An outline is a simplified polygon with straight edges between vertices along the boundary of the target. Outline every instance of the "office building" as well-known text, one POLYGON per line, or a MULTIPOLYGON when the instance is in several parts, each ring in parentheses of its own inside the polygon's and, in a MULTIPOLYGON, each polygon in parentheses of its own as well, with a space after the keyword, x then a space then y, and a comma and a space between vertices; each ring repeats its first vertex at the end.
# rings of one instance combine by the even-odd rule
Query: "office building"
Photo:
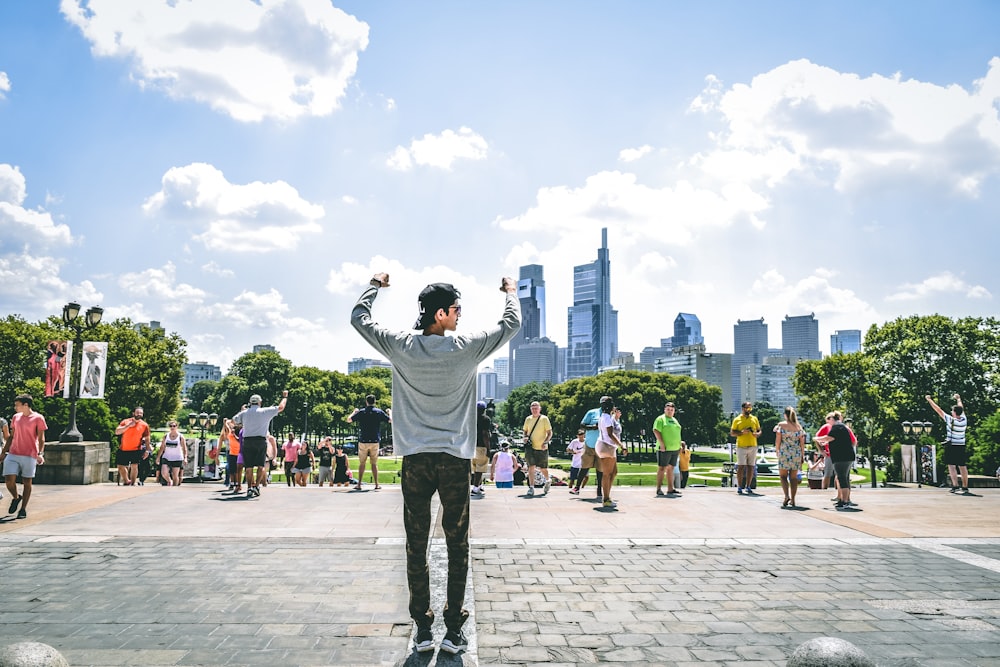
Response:
POLYGON ((794 391, 792 381, 797 363, 803 359, 796 357, 787 357, 769 356, 760 364, 749 364, 741 367, 742 401, 767 402, 780 412, 788 405, 797 409, 799 398, 794 391))
POLYGON ((135 323, 134 322, 133 329, 135 332, 140 333, 143 329, 158 330, 163 331, 160 321, 156 321, 145 322, 135 323))
POLYGON ((497 375, 497 379, 500 384, 509 384, 509 375, 508 371, 509 365, 509 357, 505 356, 501 357, 497 357, 492 360, 492 368, 497 375))
POLYGON ((602 230, 602 245, 594 262, 574 267, 573 306, 568 309, 568 340, 566 360, 567 379, 596 375, 599 368, 608 365, 618 353, 618 340, 617 311, 612 308, 610 301, 610 263, 607 242, 607 228, 602 230))
POLYGON ((520 386, 517 379, 519 376, 516 370, 515 350, 526 341, 540 339, 545 337, 545 287, 543 266, 534 264, 520 267, 519 278, 517 285, 517 294, 520 304, 522 319, 521 327, 509 343, 509 353, 508 378, 512 380, 509 385, 513 388, 520 386))
POLYGON ((674 321, 674 334, 671 340, 671 348, 677 348, 703 344, 704 340, 701 331, 701 323, 699 319, 696 315, 687 313, 679 313, 674 321))
POLYGON ((859 330, 837 330, 830 338, 830 354, 860 352, 862 345, 862 332, 859 330))
POLYGON ((819 346, 818 322, 813 313, 808 315, 796 316, 786 316, 782 322, 782 356, 803 359, 821 359, 822 355, 819 346))
POLYGON ((388 362, 383 360, 364 358, 355 358, 348 361, 348 374, 352 374, 370 368, 391 368, 391 364, 388 362))
POLYGON ((195 383, 205 380, 216 381, 221 381, 222 375, 220 367, 203 361, 198 361, 193 363, 187 363, 183 365, 184 378, 182 388, 182 395, 186 397, 190 389, 195 383))
POLYGON ((739 411, 743 393, 740 370, 743 365, 752 364, 761 364, 768 353, 768 328, 762 317, 758 320, 738 320, 734 328, 734 351, 732 361, 731 392, 732 402, 729 407, 734 411, 739 411))
POLYGON ((514 362, 512 366, 514 370, 514 378, 510 388, 516 388, 532 382, 549 382, 554 384, 558 382, 557 364, 558 356, 558 346, 547 338, 536 338, 521 342, 514 350, 514 362))
POLYGON ((654 364, 654 372, 660 372, 691 377, 722 389, 721 404, 722 409, 732 404, 732 375, 733 355, 728 353, 708 353, 703 343, 674 349, 670 356, 657 359, 654 364))
POLYGON ((257 353, 266 351, 278 353, 276 349, 273 345, 267 344, 258 344, 253 346, 252 351, 253 353, 257 353))
POLYGON ((498 384, 496 372, 491 367, 487 367, 479 371, 477 378, 477 401, 485 401, 489 399, 498 399, 498 384))
POLYGON ((610 364, 603 366, 598 369, 598 374, 601 374, 613 371, 642 371, 651 372, 653 368, 652 364, 644 364, 636 361, 633 353, 629 352, 620 352, 616 357, 612 358, 610 364))
POLYGON ((640 353, 639 364, 654 364, 656 360, 671 356, 672 350, 672 338, 665 338, 660 341, 660 346, 646 346, 640 353))

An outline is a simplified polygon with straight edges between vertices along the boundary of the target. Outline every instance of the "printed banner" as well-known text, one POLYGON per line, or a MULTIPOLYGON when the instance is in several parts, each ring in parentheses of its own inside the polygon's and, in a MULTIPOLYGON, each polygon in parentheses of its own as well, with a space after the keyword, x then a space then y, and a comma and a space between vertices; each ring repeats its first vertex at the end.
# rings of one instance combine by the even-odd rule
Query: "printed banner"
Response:
POLYGON ((83 342, 83 350, 79 398, 88 398, 104 399, 108 342, 83 342))
POLYGON ((68 388, 66 381, 66 372, 71 342, 64 340, 50 340, 47 344, 47 356, 45 370, 45 397, 51 397, 58 396, 64 393, 68 388))
POLYGON ((73 370, 73 363, 74 345, 72 341, 66 341, 66 352, 65 357, 66 371, 62 389, 62 394, 63 398, 70 399, 70 387, 73 380, 72 376, 73 370))

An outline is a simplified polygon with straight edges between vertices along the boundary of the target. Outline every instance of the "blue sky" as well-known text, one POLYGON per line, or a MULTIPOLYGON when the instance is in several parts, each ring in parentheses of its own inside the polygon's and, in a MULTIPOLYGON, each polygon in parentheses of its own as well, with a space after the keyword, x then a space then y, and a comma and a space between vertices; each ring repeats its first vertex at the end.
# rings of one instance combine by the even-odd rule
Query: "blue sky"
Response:
POLYGON ((376 302, 376 320, 395 330, 413 325, 416 294, 426 282, 451 281, 464 293, 461 331, 486 328, 500 315, 499 278, 530 262, 545 265, 548 336, 563 346, 574 265, 592 261, 607 226, 621 349, 637 353, 670 334, 677 311, 697 313, 710 351, 731 351, 734 321, 765 317, 776 348, 783 316, 816 313, 824 352, 834 329, 861 328, 909 314, 995 315, 1000 288, 994 275, 1000 157, 1000 4, 992 2, 554 2, 457 3, 202 0, 5 0, 0 7, 0 311, 40 320, 73 299, 137 321, 157 320, 189 341, 189 357, 224 367, 256 343, 271 343, 295 363, 345 371, 348 358, 375 355, 348 326, 350 308, 373 271, 387 270, 393 285, 376 302))

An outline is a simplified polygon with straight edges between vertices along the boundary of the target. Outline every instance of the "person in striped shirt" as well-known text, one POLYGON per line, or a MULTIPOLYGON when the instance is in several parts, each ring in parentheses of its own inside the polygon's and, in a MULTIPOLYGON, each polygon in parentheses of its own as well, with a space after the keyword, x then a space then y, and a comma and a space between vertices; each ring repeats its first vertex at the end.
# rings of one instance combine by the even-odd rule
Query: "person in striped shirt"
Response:
POLYGON ((946 421, 947 433, 947 440, 945 446, 945 463, 948 467, 952 486, 951 493, 969 494, 968 485, 967 451, 966 444, 967 419, 960 396, 956 393, 952 396, 956 403, 952 406, 950 416, 928 395, 925 398, 937 414, 946 421), (961 476, 961 488, 958 487, 958 476, 959 472, 961 476))

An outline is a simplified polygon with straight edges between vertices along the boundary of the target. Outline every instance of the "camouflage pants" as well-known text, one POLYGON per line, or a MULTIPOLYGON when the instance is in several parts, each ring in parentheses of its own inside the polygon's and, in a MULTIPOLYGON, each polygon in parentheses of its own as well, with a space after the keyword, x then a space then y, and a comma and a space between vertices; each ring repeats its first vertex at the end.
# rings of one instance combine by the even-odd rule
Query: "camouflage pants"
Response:
POLYGON ((469 482, 470 461, 443 453, 421 453, 403 457, 401 483, 404 505, 404 525, 406 536, 407 577, 410 597, 409 610, 411 616, 418 625, 431 625, 435 616, 430 607, 430 584, 427 557, 429 535, 432 528, 431 502, 434 492, 438 493, 442 509, 442 526, 446 539, 448 559, 447 601, 444 610, 444 620, 448 629, 459 630, 469 615, 463 608, 468 570, 469 546, 469 513, 470 509, 469 482))

